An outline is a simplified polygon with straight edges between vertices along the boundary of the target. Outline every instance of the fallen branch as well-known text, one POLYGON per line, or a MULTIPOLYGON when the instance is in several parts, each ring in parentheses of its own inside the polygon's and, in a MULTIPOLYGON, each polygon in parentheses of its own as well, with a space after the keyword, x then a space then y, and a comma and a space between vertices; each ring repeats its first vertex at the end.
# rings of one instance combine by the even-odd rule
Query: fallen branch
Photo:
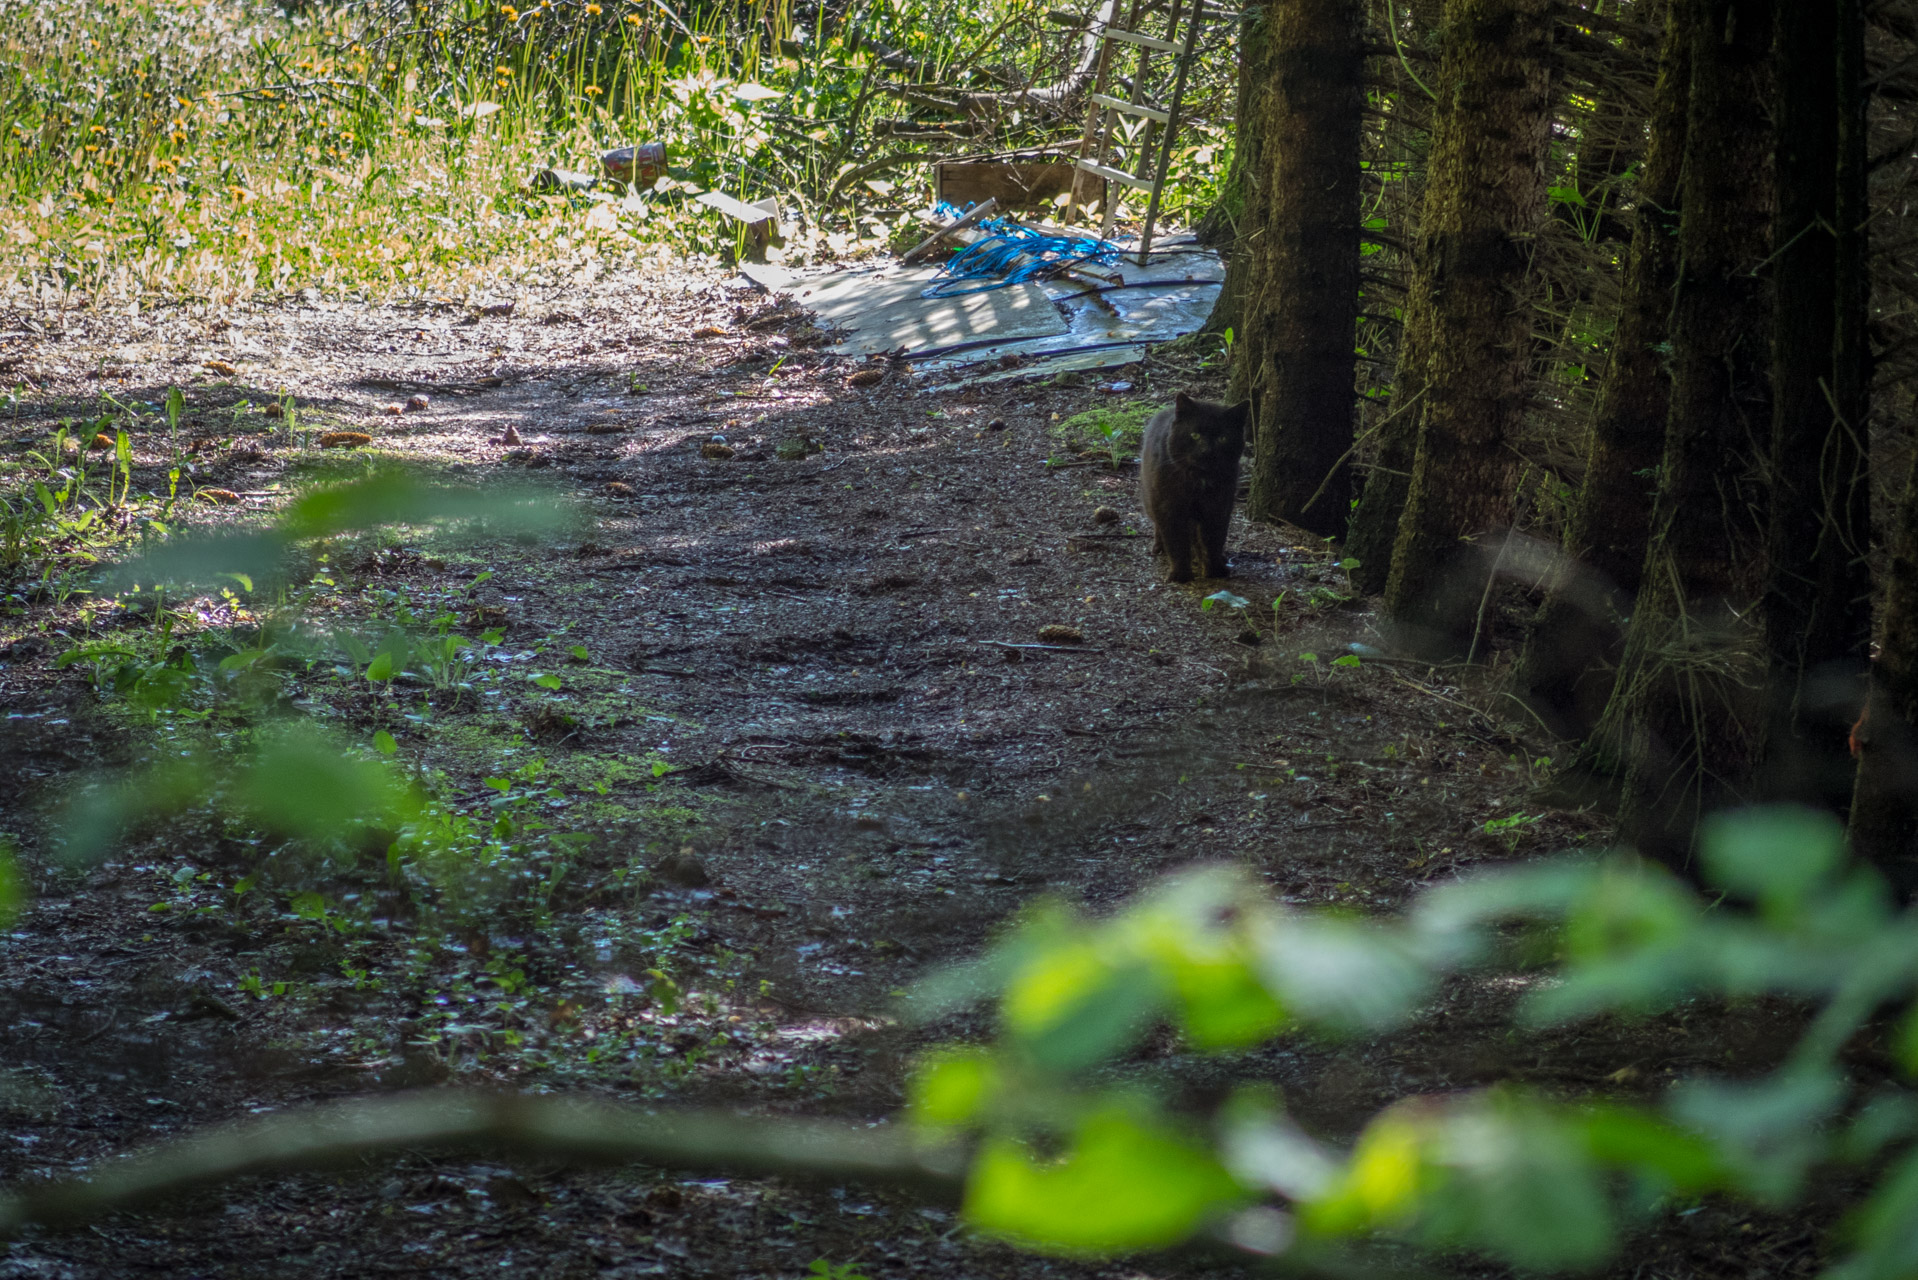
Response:
POLYGON ((1033 650, 1078 653, 1102 653, 1102 649, 1086 646, 1072 646, 1038 643, 1024 643, 1002 642, 991 640, 982 640, 977 643, 1012 650, 1033 650))
POLYGON ((964 1172, 962 1157, 950 1147, 931 1148, 914 1142, 908 1130, 817 1121, 748 1118, 716 1111, 665 1112, 564 1098, 438 1091, 342 1102, 220 1126, 131 1158, 102 1161, 81 1177, 0 1194, 0 1237, 14 1236, 29 1225, 73 1226, 119 1210, 241 1177, 333 1166, 378 1154, 498 1148, 579 1163, 640 1162, 675 1169, 878 1181, 950 1199, 964 1172))

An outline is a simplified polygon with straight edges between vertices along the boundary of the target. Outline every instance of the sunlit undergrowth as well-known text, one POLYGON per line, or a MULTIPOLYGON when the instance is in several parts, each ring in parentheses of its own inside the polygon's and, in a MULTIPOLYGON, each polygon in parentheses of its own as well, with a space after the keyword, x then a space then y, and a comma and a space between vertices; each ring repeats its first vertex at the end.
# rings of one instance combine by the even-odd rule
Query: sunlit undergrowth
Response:
MULTIPOLYGON (((1006 97, 1022 87, 1060 82, 1083 60, 1082 37, 1036 0, 999 0, 979 7, 887 0, 848 13, 829 5, 800 13, 779 0, 671 6, 663 0, 540 0, 282 10, 248 0, 3 0, 0 22, 0 277, 17 303, 119 305, 185 296, 216 300, 317 287, 328 293, 478 289, 534 273, 566 279, 660 256, 731 251, 738 228, 688 197, 704 189, 782 201, 792 258, 838 255, 886 238, 930 197, 930 159, 994 147, 1077 141, 1079 113, 1006 97), (668 171, 649 191, 537 192, 528 179, 547 165, 590 171, 607 147, 664 142, 668 171)), ((1223 171, 1227 59, 1214 53, 1201 80, 1168 208, 1174 220, 1205 205, 1223 171)))

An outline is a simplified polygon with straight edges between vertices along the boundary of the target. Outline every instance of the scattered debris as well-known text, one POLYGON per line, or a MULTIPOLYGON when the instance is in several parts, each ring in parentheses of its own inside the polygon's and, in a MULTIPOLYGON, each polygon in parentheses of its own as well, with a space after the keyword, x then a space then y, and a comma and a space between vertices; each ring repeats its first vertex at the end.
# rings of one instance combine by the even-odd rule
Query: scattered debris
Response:
POLYGON ((424 411, 430 408, 431 403, 429 397, 423 394, 413 394, 405 403, 405 408, 410 411, 424 411))
POLYGON ((394 416, 401 416, 405 411, 405 405, 397 402, 383 404, 378 411, 381 415, 394 416))
POLYGON ((203 368, 220 375, 229 377, 238 376, 238 370, 233 364, 221 359, 209 359, 203 362, 203 368))

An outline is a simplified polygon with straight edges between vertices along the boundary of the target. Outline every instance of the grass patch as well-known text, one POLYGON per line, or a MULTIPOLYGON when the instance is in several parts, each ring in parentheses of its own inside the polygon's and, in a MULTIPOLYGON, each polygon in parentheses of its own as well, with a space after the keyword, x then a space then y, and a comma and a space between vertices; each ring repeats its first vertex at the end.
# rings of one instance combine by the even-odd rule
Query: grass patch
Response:
MULTIPOLYGON (((578 280, 660 258, 736 252, 742 231, 689 196, 713 188, 749 199, 778 196, 792 232, 784 252, 795 261, 876 249, 911 232, 911 212, 929 202, 929 160, 979 147, 976 131, 929 141, 923 127, 958 95, 1058 82, 1078 60, 1079 34, 1048 19, 1045 0, 992 0, 978 7, 886 0, 860 7, 823 3, 801 21, 779 0, 700 6, 617 0, 278 8, 255 0, 17 0, 0 9, 0 283, 16 302, 131 306, 190 299, 215 304, 312 288, 329 295, 475 297, 518 286, 578 280), (603 149, 650 141, 666 145, 667 171, 649 190, 539 191, 528 180, 547 166, 591 171, 603 149)), ((1193 86, 1165 214, 1175 224, 1211 204, 1229 167, 1230 56, 1207 60, 1193 86)), ((1081 121, 1033 111, 1003 112, 989 145, 1020 146, 1076 140, 1081 121)))

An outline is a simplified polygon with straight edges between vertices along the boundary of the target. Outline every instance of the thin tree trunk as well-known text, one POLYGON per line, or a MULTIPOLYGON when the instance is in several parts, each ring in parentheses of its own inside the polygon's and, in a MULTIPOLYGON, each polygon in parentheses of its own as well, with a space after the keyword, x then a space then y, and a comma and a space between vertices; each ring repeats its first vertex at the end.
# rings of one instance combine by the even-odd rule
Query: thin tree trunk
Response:
POLYGON ((1611 692, 1611 642, 1628 614, 1643 566, 1670 404, 1667 329, 1678 265, 1679 196, 1690 82, 1690 14, 1682 2, 1668 6, 1657 84, 1653 94, 1645 159, 1636 186, 1632 237, 1621 308, 1595 413, 1584 481, 1566 533, 1567 576, 1549 594, 1528 638, 1517 679, 1522 695, 1554 731, 1580 739, 1591 732, 1611 692))
MULTIPOLYGON (((1419 405, 1432 316, 1431 281, 1416 264, 1422 241, 1413 235, 1407 258, 1407 280, 1396 345, 1396 363, 1388 412, 1374 429, 1377 438, 1351 518, 1344 551, 1357 564, 1349 571, 1358 589, 1372 595, 1384 590, 1416 453, 1419 405)), ((1407 2, 1395 11, 1413 31, 1432 29, 1420 22, 1419 3, 1407 2)), ((1404 125, 1408 96, 1419 91, 1407 80, 1399 86, 1393 117, 1404 125)), ((1436 125, 1444 104, 1420 102, 1436 125)), ((1403 25, 1394 38, 1408 38, 1403 25)))
MULTIPOLYGON (((1866 716, 1860 727, 1856 786, 1851 815, 1851 835, 1856 851, 1884 871, 1902 898, 1918 893, 1918 578, 1918 455, 1914 455, 1912 473, 1892 524, 1877 656, 1873 664, 1866 716)), ((1871 290, 1867 264, 1865 21, 1862 0, 1838 0, 1839 121, 1837 216, 1838 321, 1834 346, 1834 396, 1838 417, 1864 432, 1869 410, 1870 355, 1866 327, 1871 290)))
POLYGON ((1510 524, 1518 460, 1512 445, 1521 424, 1529 391, 1533 317, 1525 289, 1535 234, 1547 212, 1544 170, 1551 131, 1550 58, 1553 24, 1549 0, 1453 0, 1448 6, 1439 81, 1444 95, 1435 136, 1415 273, 1424 277, 1433 309, 1424 364, 1417 451, 1385 590, 1385 610, 1410 634, 1450 647, 1468 639, 1476 594, 1449 589, 1447 580, 1462 541, 1510 524))
POLYGON ((1870 643, 1869 515, 1862 332, 1865 298, 1853 282, 1862 268, 1862 141, 1859 127, 1840 129, 1846 103, 1857 101, 1860 85, 1841 86, 1840 15, 1835 4, 1777 0, 1774 107, 1776 191, 1772 270, 1776 296, 1772 351, 1773 418, 1768 576, 1764 613, 1770 645, 1774 707, 1767 745, 1765 794, 1845 809, 1854 779, 1845 730, 1859 710, 1870 643), (1845 201, 1852 226, 1840 219, 1841 168, 1855 188, 1845 201), (1844 158, 1840 134, 1856 155, 1844 158))
POLYGON ((1235 113, 1237 128, 1231 164, 1219 201, 1200 222, 1200 237, 1214 243, 1223 238, 1226 269, 1221 291, 1204 328, 1207 333, 1223 334, 1230 329, 1237 343, 1234 364, 1230 371, 1232 402, 1246 397, 1245 294, 1267 212, 1262 202, 1263 185, 1257 178, 1269 164, 1269 142, 1264 125, 1270 93, 1270 25, 1262 8, 1253 7, 1241 19, 1235 113))
POLYGON ((1359 0, 1276 0, 1265 11, 1271 87, 1262 104, 1263 163, 1255 175, 1265 216, 1250 254, 1245 307, 1246 379, 1253 398, 1256 426, 1248 516, 1265 521, 1285 520, 1327 537, 1343 530, 1349 517, 1353 432, 1356 322, 1359 294, 1359 168, 1362 63, 1359 0))
POLYGON ((1764 587, 1766 503, 1761 472, 1772 416, 1767 364, 1770 299, 1759 269, 1768 255, 1772 180, 1771 130, 1756 104, 1769 100, 1773 0, 1678 0, 1691 14, 1692 74, 1681 199, 1680 270, 1671 322, 1672 372, 1671 410, 1647 557, 1604 732, 1626 761, 1620 826, 1643 852, 1681 870, 1689 869, 1692 832, 1701 813, 1746 796, 1762 735, 1762 639, 1750 621, 1764 587))

